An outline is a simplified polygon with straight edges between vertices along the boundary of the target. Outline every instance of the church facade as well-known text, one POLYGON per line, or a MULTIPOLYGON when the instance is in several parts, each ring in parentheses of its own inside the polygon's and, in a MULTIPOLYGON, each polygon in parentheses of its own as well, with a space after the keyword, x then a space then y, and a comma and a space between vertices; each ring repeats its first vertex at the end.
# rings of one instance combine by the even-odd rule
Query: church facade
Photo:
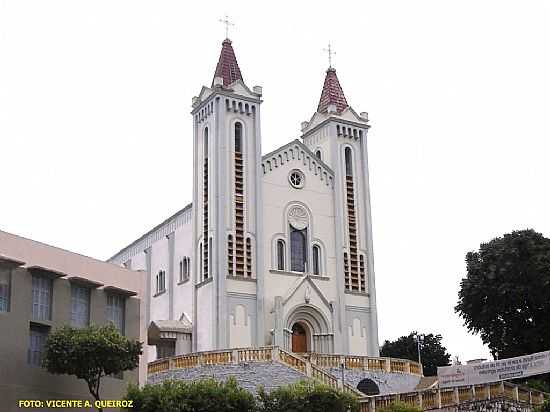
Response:
POLYGON ((268 154, 261 154, 261 125, 262 87, 249 88, 244 81, 230 39, 222 42, 222 49, 211 86, 203 87, 192 103, 194 149, 192 203, 113 256, 110 262, 145 271, 148 279, 144 299, 148 329, 148 360, 197 351, 275 345, 294 352, 312 352, 379 356, 367 147, 368 114, 356 112, 349 106, 333 67, 327 70, 318 106, 310 120, 301 124, 301 139, 292 141, 268 154))

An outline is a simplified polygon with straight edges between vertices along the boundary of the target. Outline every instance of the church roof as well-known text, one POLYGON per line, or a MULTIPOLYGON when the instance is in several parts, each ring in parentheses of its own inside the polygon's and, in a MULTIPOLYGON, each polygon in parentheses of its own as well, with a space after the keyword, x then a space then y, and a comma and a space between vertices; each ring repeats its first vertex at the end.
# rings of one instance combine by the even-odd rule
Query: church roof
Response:
POLYGON ((223 78, 223 85, 228 86, 237 80, 243 80, 232 45, 231 40, 225 39, 222 43, 222 48, 215 72, 214 77, 219 77, 223 78))
POLYGON ((340 113, 349 106, 346 100, 344 93, 340 84, 334 68, 330 67, 326 73, 322 92, 317 110, 320 113, 328 113, 328 105, 334 104, 338 113, 340 113))

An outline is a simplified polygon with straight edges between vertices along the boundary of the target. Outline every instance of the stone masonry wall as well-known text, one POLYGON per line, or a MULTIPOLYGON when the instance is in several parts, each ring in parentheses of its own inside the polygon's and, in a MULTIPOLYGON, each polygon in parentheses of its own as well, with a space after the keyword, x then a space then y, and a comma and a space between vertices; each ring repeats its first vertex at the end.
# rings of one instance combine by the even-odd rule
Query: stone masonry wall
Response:
POLYGON ((156 384, 168 379, 177 380, 194 380, 204 378, 213 378, 219 381, 226 381, 230 376, 234 376, 240 386, 255 394, 259 385, 263 385, 267 391, 280 386, 294 383, 300 380, 306 379, 306 376, 291 368, 276 362, 265 362, 255 363, 247 363, 223 365, 206 365, 193 368, 186 368, 167 371, 156 374, 148 377, 147 384, 156 384))
MULTIPOLYGON (((357 369, 345 369, 345 377, 346 383, 355 388, 357 388, 358 383, 365 378, 370 378, 378 385, 381 395, 390 394, 412 392, 418 384, 421 378, 421 376, 398 373, 392 373, 369 371, 364 371, 357 369)), ((335 368, 329 368, 324 370, 336 377, 341 378, 341 369, 335 368)))
POLYGON ((494 400, 489 400, 464 403, 455 407, 443 408, 434 410, 434 411, 449 412, 533 412, 534 408, 528 404, 502 399, 492 399, 494 400))

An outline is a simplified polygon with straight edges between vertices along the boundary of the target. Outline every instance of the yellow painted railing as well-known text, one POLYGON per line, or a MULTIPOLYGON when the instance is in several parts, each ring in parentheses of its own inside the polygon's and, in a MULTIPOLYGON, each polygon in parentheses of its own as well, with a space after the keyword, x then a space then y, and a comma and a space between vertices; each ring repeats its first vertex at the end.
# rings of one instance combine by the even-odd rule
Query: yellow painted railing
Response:
POLYGON ((546 394, 506 382, 499 382, 482 385, 468 386, 440 389, 433 389, 415 392, 399 394, 370 396, 361 398, 361 412, 372 412, 396 402, 402 402, 407 404, 421 407, 424 410, 437 409, 456 406, 460 404, 475 401, 481 401, 495 399, 507 399, 513 401, 534 405, 539 405, 543 403, 545 399, 550 399, 550 394, 546 394))
POLYGON ((383 371, 391 373, 402 373, 422 376, 422 366, 417 362, 406 360, 390 358, 376 358, 364 356, 335 355, 329 354, 323 354, 312 353, 305 355, 313 364, 323 368, 339 368, 344 362, 346 369, 362 369, 366 371, 383 371))

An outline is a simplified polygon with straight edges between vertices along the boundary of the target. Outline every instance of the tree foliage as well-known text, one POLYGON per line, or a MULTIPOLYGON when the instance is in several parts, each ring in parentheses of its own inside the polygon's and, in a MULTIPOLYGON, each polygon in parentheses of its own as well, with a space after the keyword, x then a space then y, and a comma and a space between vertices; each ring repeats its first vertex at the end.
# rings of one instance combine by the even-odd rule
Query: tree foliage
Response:
POLYGON ((132 412, 278 412, 359 412, 359 401, 352 395, 342 393, 327 386, 306 381, 291 385, 280 387, 268 393, 263 388, 259 388, 257 398, 246 390, 239 387, 235 379, 230 377, 227 382, 219 382, 213 379, 208 379, 192 381, 168 381, 155 385, 147 385, 142 388, 135 386, 130 387, 126 398, 133 401, 132 412))
POLYGON ((261 387, 259 391, 260 410, 264 412, 278 412, 282 411, 289 412, 359 412, 359 402, 355 396, 335 390, 327 386, 309 381, 302 381, 295 384, 280 387, 267 394, 261 387))
POLYGON ((507 234, 480 245, 479 251, 468 252, 466 256, 467 276, 461 281, 458 304, 454 309, 464 320, 469 331, 480 335, 484 343, 488 345, 493 355, 497 355, 502 359, 550 349, 550 239, 532 230, 522 230, 507 234))
MULTIPOLYGON (((437 374, 437 366, 449 366, 451 356, 447 353, 447 349, 441 344, 442 339, 442 335, 425 334, 423 343, 421 347, 421 359, 425 376, 433 376, 437 374)), ((394 341, 385 341, 380 351, 381 356, 387 357, 391 357, 416 361, 418 360, 418 349, 416 339, 415 339, 417 332, 413 331, 409 335, 401 337, 394 341)))
POLYGON ((42 365, 51 373, 73 375, 86 381, 91 394, 96 400, 100 400, 100 384, 103 376, 118 374, 124 371, 135 369, 139 363, 139 356, 142 352, 142 344, 137 341, 133 341, 121 335, 113 325, 99 327, 93 325, 82 329, 66 326, 57 330, 48 336, 45 346, 42 365))
POLYGON ((161 384, 155 385, 147 385, 140 389, 136 386, 130 386, 126 398, 133 401, 133 408, 128 411, 135 412, 156 412, 160 411, 167 412, 215 412, 256 412, 256 401, 253 395, 244 389, 240 388, 234 378, 230 377, 226 382, 219 382, 213 379, 206 379, 189 382, 185 381, 165 381, 161 384))

